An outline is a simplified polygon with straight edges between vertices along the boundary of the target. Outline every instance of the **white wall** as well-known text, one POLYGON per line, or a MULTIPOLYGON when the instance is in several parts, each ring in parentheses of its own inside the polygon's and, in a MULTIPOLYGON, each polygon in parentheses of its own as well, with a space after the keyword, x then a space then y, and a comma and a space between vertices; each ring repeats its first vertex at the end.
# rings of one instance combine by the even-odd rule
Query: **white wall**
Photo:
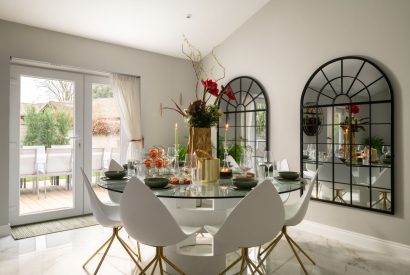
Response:
POLYGON ((227 72, 226 80, 243 75, 249 75, 259 80, 265 86, 271 105, 271 147, 277 159, 287 158, 293 170, 299 170, 299 131, 300 127, 299 116, 300 97, 304 86, 310 76, 320 65, 334 58, 347 55, 359 55, 370 59, 380 65, 390 79, 394 88, 395 114, 396 175, 395 173, 396 214, 392 216, 312 201, 307 216, 310 220, 377 237, 410 245, 410 171, 409 167, 410 149, 408 140, 410 135, 410 124, 403 119, 410 116, 410 80, 408 76, 410 61, 410 18, 408 14, 410 10, 410 1, 404 0, 389 1, 382 0, 272 0, 217 48, 216 53, 227 72))
MULTIPOLYGON (((9 128, 9 60, 10 56, 53 63, 53 64, 66 65, 88 69, 136 75, 141 77, 142 129, 146 142, 146 146, 157 144, 169 145, 173 143, 175 121, 182 126, 184 124, 178 114, 166 110, 164 117, 160 117, 160 101, 166 105, 171 105, 169 98, 179 99, 180 91, 184 96, 184 101, 188 103, 189 96, 194 95, 195 79, 191 64, 185 60, 114 45, 21 25, 0 20, 0 123, 1 127, 0 136, 0 173, 1 177, 0 186, 0 226, 8 224, 9 193, 8 188, 9 158, 8 154, 9 128)), ((180 126, 180 142, 185 141, 182 137, 187 136, 187 129, 180 126)), ((179 48, 180 44, 174 46, 179 48)))

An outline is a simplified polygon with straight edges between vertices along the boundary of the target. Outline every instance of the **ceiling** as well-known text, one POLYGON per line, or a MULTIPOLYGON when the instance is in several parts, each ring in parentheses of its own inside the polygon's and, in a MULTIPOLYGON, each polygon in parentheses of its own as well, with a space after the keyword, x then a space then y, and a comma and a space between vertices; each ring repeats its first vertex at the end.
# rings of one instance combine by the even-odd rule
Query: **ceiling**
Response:
POLYGON ((83 37, 173 56, 182 57, 181 46, 183 39, 181 35, 185 34, 191 43, 205 55, 218 45, 270 0, 115 0, 37 0, 33 1, 27 0, 0 0, 0 18, 5 20, 83 37), (192 15, 190 19, 186 19, 188 14, 192 15))

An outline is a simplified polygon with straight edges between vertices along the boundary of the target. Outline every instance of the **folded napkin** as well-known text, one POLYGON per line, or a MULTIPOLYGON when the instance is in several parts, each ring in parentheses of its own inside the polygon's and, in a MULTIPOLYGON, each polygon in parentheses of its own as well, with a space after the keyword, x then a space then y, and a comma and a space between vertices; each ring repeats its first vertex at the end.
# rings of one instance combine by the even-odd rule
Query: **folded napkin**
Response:
POLYGON ((115 171, 124 170, 123 166, 121 165, 113 159, 111 159, 108 169, 110 171, 115 171))

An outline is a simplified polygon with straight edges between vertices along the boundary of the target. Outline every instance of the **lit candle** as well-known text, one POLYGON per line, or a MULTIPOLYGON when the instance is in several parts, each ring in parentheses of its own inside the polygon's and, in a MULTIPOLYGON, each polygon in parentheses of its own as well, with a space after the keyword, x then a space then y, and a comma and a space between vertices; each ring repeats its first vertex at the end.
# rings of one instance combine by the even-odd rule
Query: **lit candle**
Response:
POLYGON ((224 148, 227 148, 227 133, 229 126, 229 125, 227 122, 225 126, 224 142, 224 148))
POLYGON ((178 126, 176 122, 175 127, 175 144, 177 147, 178 143, 178 126))

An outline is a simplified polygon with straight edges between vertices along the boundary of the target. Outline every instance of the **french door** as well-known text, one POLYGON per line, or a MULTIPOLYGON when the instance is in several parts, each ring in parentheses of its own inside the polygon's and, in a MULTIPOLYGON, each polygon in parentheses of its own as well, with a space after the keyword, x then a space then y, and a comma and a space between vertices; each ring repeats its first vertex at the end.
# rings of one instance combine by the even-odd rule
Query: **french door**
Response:
MULTIPOLYGON (((95 164, 96 157, 100 151, 92 149, 95 144, 93 137, 93 89, 99 85, 108 85, 108 77, 99 77, 78 73, 12 64, 10 68, 11 82, 10 107, 10 139, 9 192, 10 204, 9 213, 11 225, 23 224, 81 215, 90 212, 88 197, 84 195, 83 183, 80 168, 84 169, 89 178, 95 183, 107 162, 107 158, 111 157, 111 147, 105 150, 100 159, 100 164, 95 164), (99 169, 94 171, 95 166, 99 169)), ((99 96, 109 89, 105 86, 102 93, 100 86, 99 96)), ((111 105, 113 100, 101 100, 111 105)), ((115 138, 119 138, 119 132, 115 138)))

